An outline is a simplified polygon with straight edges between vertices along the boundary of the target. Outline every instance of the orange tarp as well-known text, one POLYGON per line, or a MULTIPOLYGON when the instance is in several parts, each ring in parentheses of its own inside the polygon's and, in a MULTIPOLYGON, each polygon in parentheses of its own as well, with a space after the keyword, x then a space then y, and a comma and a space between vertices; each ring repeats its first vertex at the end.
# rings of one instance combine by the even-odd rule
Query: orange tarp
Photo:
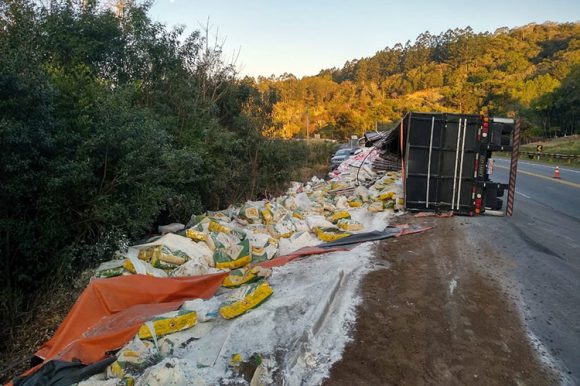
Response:
POLYGON ((52 359, 70 360, 79 359, 82 363, 89 364, 105 358, 107 352, 118 349, 131 340, 143 323, 151 319, 156 315, 178 309, 184 301, 197 298, 207 299, 212 297, 220 286, 226 273, 193 277, 173 278, 160 278, 143 275, 122 276, 104 279, 94 279, 83 292, 52 338, 40 348, 36 355, 46 361, 52 359))
MULTIPOLYGON (((94 363, 106 357, 107 352, 119 349, 133 338, 142 324, 157 315, 178 309, 184 301, 197 298, 207 299, 213 296, 222 283, 226 273, 200 276, 176 278, 160 278, 143 275, 133 275, 102 279, 94 279, 83 292, 52 338, 39 349, 35 355, 45 360, 58 359, 69 361, 77 359, 86 364, 94 363)), ((347 248, 328 248, 306 247, 284 256, 260 264, 264 266, 271 267, 283 265, 302 256, 339 251, 347 248)))

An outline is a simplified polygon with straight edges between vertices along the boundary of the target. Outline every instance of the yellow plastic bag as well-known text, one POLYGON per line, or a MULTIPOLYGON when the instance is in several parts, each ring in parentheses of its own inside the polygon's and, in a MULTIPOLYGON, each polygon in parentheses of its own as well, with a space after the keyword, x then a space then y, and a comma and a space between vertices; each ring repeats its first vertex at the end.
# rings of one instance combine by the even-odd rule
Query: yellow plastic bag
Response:
POLYGON ((269 284, 265 280, 260 282, 252 283, 246 286, 240 288, 232 295, 231 299, 222 305, 219 310, 220 315, 225 319, 232 319, 241 315, 253 308, 257 307, 272 295, 273 291, 269 284))
POLYGON ((329 219, 329 221, 335 223, 339 220, 343 219, 347 219, 351 218, 351 216, 349 212, 345 210, 340 210, 342 211, 337 211, 332 214, 329 219))
POLYGON ((128 271, 133 274, 136 274, 136 271, 134 266, 130 259, 125 259, 123 263, 123 267, 128 271))
POLYGON ((191 228, 186 230, 186 236, 194 241, 202 241, 206 243, 206 245, 210 248, 213 252, 216 248, 215 244, 213 240, 209 235, 209 234, 204 232, 195 230, 191 228))
POLYGON ((314 229, 315 233, 319 239, 326 242, 330 242, 338 240, 345 237, 350 236, 350 233, 345 232, 341 232, 334 229, 324 228, 318 228, 318 227, 314 229))
POLYGON ((107 374, 108 378, 121 378, 125 376, 125 372, 118 361, 114 361, 107 369, 107 374))
POLYGON ((256 279, 256 275, 251 269, 247 269, 241 268, 243 269, 234 270, 224 279, 223 286, 229 288, 238 287, 242 285, 250 282, 256 279))
POLYGON ((333 190, 341 189, 345 189, 349 187, 348 183, 347 183, 343 181, 334 181, 330 183, 330 189, 333 190))
MULTIPOLYGON (((194 326, 197 322, 197 316, 195 311, 184 312, 176 311, 156 317, 151 321, 157 337, 177 332, 194 326)), ((152 333, 149 326, 147 324, 143 324, 138 331, 138 337, 142 339, 147 339, 152 337, 152 333)))
POLYGON ((129 376, 125 376, 116 384, 119 386, 134 386, 135 384, 135 380, 133 377, 129 376))
POLYGON ((194 241, 206 241, 207 235, 207 233, 195 230, 191 228, 190 228, 186 230, 186 236, 194 241))
POLYGON ((180 250, 174 251, 162 245, 156 245, 139 250, 138 259, 149 262, 157 268, 162 268, 163 264, 161 263, 167 263, 172 266, 180 265, 184 263, 188 260, 188 256, 180 250), (158 264, 155 264, 159 262, 163 262, 158 264))
POLYGON ((145 369, 159 362, 162 358, 154 344, 154 343, 142 340, 138 337, 134 337, 134 339, 125 346, 116 354, 117 360, 108 367, 106 372, 108 378, 123 378, 127 376, 127 374, 139 373, 145 369))
POLYGON ((240 209, 239 216, 244 219, 250 222, 251 223, 260 222, 260 214, 258 208, 247 204, 240 209))
POLYGON ((266 203, 264 208, 260 210, 260 211, 263 221, 264 224, 271 224, 273 220, 273 216, 270 203, 266 203))
POLYGON ((391 191, 387 191, 389 192, 381 192, 379 195, 379 199, 385 201, 393 199, 396 197, 396 193, 391 191))
POLYGON ((356 221, 349 219, 342 219, 337 222, 337 226, 341 229, 348 231, 358 231, 363 229, 363 225, 360 223, 356 221))
POLYGON ((225 226, 218 223, 214 221, 210 221, 208 227, 208 229, 209 231, 225 233, 231 233, 231 228, 225 226))
POLYGON ((138 257, 141 260, 150 262, 154 256, 158 258, 161 254, 161 246, 159 245, 157 246, 153 246, 139 250, 138 257))
POLYGON ((271 268, 265 268, 257 266, 250 268, 243 268, 233 271, 224 279, 223 286, 229 288, 233 288, 238 287, 244 284, 250 283, 257 280, 271 276, 271 268))
POLYGON ((304 220, 304 216, 300 213, 296 211, 292 213, 292 217, 295 218, 302 220, 304 220))
POLYGON ((384 211, 384 205, 382 201, 378 201, 370 203, 367 210, 370 212, 380 212, 384 211))
POLYGON ((215 263, 216 268, 223 269, 236 269, 247 265, 252 262, 252 257, 248 255, 237 259, 235 260, 219 262, 217 260, 215 263))
POLYGON ((349 206, 352 207, 361 207, 362 205, 362 200, 358 197, 351 197, 348 201, 349 206))
POLYGON ((217 247, 214 253, 213 258, 216 268, 225 269, 223 268, 234 269, 242 267, 248 264, 252 261, 252 256, 250 243, 247 237, 241 240, 232 234, 227 234, 219 233, 214 241, 217 247))

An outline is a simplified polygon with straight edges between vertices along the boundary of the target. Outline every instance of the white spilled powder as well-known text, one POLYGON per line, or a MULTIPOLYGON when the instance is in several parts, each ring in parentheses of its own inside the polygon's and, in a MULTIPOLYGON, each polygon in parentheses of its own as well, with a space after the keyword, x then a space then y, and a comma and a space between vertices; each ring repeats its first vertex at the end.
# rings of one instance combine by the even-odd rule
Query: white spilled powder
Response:
POLYGON ((453 278, 449 283, 449 294, 452 295, 453 295, 454 291, 457 286, 457 282, 456 278, 453 278))
POLYGON ((359 232, 353 232, 356 233, 361 233, 375 231, 383 231, 389 222, 389 218, 393 217, 396 214, 391 210, 386 210, 383 212, 373 213, 368 211, 366 207, 362 207, 349 210, 352 219, 361 223, 364 224, 364 228, 359 232))
POLYGON ((269 360, 272 383, 284 382, 289 385, 306 384, 318 384, 328 375, 332 364, 340 359, 356 319, 356 307, 362 300, 356 293, 361 279, 372 267, 371 261, 374 247, 372 243, 365 243, 351 250, 311 256, 274 269, 270 283, 275 292, 265 303, 234 320, 216 322, 211 332, 175 355, 182 359, 183 370, 187 379, 203 378, 207 384, 228 383, 238 377, 229 368, 230 356, 239 353, 245 362, 256 352, 269 360), (207 352, 213 352, 214 364, 206 358, 207 352), (204 364, 199 362, 200 358, 206 359, 204 364))

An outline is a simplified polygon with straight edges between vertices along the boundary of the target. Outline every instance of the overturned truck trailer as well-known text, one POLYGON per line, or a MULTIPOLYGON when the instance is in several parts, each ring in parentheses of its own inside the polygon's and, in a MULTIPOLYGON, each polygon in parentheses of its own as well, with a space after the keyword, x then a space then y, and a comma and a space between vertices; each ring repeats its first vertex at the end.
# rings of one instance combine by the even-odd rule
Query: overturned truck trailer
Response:
POLYGON ((508 189, 506 210, 508 215, 512 214, 519 141, 519 128, 514 119, 461 114, 439 113, 419 113, 411 112, 404 116, 395 128, 383 133, 374 132, 365 134, 367 146, 373 145, 381 150, 380 156, 374 162, 373 167, 377 169, 390 170, 402 169, 406 208, 410 211, 452 211, 456 214, 469 215, 478 215, 488 211, 496 212, 503 209, 504 190, 508 189), (512 156, 509 183, 492 182, 490 178, 493 162, 491 156, 494 151, 510 152, 512 156))

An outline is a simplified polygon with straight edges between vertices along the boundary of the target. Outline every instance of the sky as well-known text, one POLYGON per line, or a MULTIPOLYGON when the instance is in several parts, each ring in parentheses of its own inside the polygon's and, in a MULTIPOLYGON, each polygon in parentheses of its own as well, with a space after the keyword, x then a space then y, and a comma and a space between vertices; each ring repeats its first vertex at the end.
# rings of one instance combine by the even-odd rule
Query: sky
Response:
POLYGON ((512 27, 548 21, 561 22, 580 21, 580 0, 501 0, 472 1, 444 0, 422 1, 334 0, 283 0, 156 0, 150 12, 153 19, 169 26, 184 25, 187 33, 200 28, 209 22, 213 36, 218 35, 221 40, 225 39, 225 52, 228 58, 237 57, 236 63, 242 75, 265 76, 291 73, 299 77, 316 74, 322 69, 342 66, 348 60, 370 56, 387 46, 391 47, 397 43, 413 42, 420 33, 428 31, 436 35, 451 28, 471 26, 476 32, 493 31, 500 27, 512 27))

